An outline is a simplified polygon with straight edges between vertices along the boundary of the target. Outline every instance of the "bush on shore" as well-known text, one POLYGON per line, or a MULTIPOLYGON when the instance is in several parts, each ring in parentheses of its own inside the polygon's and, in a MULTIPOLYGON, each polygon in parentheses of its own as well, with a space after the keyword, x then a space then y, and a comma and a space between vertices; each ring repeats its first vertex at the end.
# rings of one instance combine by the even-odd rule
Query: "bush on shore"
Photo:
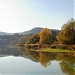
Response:
POLYGON ((71 50, 75 50, 75 45, 71 45, 61 44, 62 45, 57 45, 57 47, 56 48, 65 50, 66 49, 71 50))

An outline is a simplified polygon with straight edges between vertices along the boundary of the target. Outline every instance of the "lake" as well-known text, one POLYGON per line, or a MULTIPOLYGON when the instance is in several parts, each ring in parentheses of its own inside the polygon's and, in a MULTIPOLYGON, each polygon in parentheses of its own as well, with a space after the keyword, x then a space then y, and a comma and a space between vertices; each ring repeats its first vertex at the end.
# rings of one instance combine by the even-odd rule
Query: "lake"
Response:
POLYGON ((30 50, 30 51, 24 48, 18 48, 12 47, 14 48, 9 48, 5 47, 7 48, 0 48, 0 75, 9 75, 7 74, 13 75, 11 74, 17 75, 15 74, 24 75, 75 75, 75 53, 57 53, 53 52, 55 53, 41 52, 34 52, 30 50))

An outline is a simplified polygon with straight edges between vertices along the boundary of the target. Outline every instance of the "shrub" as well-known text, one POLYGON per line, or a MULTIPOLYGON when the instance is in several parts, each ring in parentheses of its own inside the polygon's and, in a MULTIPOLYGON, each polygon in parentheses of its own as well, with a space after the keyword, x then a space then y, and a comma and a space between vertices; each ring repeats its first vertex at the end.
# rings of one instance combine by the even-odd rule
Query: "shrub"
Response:
POLYGON ((51 48, 56 48, 57 46, 57 44, 54 44, 49 47, 51 48))
POLYGON ((75 50, 75 45, 68 45, 68 49, 71 50, 75 50))
POLYGON ((62 49, 67 49, 68 47, 69 46, 64 44, 62 45, 58 45, 57 48, 62 49))

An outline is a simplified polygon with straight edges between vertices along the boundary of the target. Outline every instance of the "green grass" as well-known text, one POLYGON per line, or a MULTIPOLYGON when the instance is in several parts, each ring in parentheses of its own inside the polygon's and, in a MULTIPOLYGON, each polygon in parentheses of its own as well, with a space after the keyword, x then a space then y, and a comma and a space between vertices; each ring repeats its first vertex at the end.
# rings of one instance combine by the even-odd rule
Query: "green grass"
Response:
POLYGON ((47 48, 43 48, 38 50, 34 50, 32 51, 41 52, 75 52, 75 51, 68 50, 56 49, 47 48))

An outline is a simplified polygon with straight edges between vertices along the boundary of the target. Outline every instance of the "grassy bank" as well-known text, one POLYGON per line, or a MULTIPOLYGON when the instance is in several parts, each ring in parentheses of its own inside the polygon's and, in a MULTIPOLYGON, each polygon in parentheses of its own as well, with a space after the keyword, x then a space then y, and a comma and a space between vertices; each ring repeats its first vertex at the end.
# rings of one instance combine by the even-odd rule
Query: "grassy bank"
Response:
POLYGON ((47 48, 43 48, 38 50, 34 50, 32 51, 41 52, 75 52, 75 51, 68 50, 56 49, 47 48))
POLYGON ((40 45, 42 44, 17 44, 17 46, 19 46, 27 48, 30 50, 32 49, 32 51, 40 52, 38 51, 45 52, 75 52, 75 45, 71 45, 59 44, 51 44, 53 45, 44 44, 40 45))

